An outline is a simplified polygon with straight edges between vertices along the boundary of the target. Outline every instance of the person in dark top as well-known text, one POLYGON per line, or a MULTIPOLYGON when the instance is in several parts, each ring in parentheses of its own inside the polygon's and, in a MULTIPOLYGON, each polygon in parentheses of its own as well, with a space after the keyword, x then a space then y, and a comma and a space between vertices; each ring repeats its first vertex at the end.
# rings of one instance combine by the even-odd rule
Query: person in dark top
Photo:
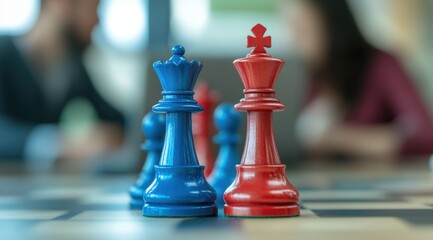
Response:
POLYGON ((344 156, 349 157, 394 159, 398 156, 428 155, 433 153, 433 124, 431 116, 414 86, 413 82, 396 57, 377 49, 368 43, 361 33, 346 1, 342 0, 309 0, 299 1, 293 16, 296 44, 307 64, 311 80, 308 87, 307 96, 297 124, 297 132, 302 144, 310 154, 321 156, 344 156))
POLYGON ((122 145, 124 120, 123 116, 103 99, 94 87, 82 61, 83 52, 90 43, 92 29, 98 23, 97 8, 99 1, 93 0, 41 0, 41 6, 40 15, 35 25, 27 34, 18 37, 0 36, 0 159, 25 159, 31 161, 51 161, 59 159, 87 158, 100 153, 118 148, 122 145), (61 114, 67 103, 74 98, 85 98, 92 104, 100 121, 84 139, 72 141, 66 137, 58 126, 61 114))

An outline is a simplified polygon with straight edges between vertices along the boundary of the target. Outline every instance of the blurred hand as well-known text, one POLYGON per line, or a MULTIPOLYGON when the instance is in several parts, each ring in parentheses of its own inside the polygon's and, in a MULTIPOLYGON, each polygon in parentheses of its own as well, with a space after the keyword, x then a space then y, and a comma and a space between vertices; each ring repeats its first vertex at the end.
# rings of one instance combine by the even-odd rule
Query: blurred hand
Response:
POLYGON ((96 125, 84 135, 79 137, 68 137, 68 135, 62 135, 63 141, 63 146, 61 154, 59 158, 59 163, 62 165, 81 165, 100 155, 115 151, 122 147, 124 140, 123 132, 120 127, 110 124, 103 123, 96 125))
POLYGON ((367 159, 379 159, 384 160, 395 159, 398 153, 398 150, 403 138, 396 128, 390 124, 367 126, 355 126, 340 124, 327 131, 316 146, 315 151, 321 153, 339 153, 358 158, 367 159))
POLYGON ((303 146, 308 149, 319 144, 322 140, 328 131, 340 123, 341 119, 341 115, 338 110, 335 106, 336 105, 330 97, 326 95, 320 96, 307 106, 307 107, 300 115, 297 121, 296 126, 296 133, 298 138, 303 146))

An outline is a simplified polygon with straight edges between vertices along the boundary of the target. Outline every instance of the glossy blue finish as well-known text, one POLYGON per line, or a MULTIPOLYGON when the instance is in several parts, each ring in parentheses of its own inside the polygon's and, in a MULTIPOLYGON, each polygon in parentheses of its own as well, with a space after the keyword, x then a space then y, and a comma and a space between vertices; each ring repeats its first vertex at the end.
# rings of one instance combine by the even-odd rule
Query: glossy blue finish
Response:
POLYGON ((160 160, 163 147, 164 140, 165 134, 165 126, 166 122, 165 115, 150 112, 143 118, 142 125, 142 130, 144 134, 147 138, 146 142, 141 145, 141 149, 147 151, 147 156, 146 160, 139 177, 133 186, 130 187, 129 192, 131 197, 130 208, 133 209, 142 209, 144 203, 143 198, 143 194, 146 189, 154 180, 155 174, 154 166, 158 164, 160 160))
POLYGON ((234 104, 229 104, 225 103, 220 105, 215 109, 214 116, 215 124, 219 132, 214 138, 214 142, 220 145, 219 153, 217 157, 215 166, 213 171, 209 178, 209 182, 215 189, 217 193, 217 202, 218 207, 223 207, 225 203, 223 197, 225 191, 232 183, 236 175, 236 165, 240 163, 240 158, 237 147, 240 141, 238 133, 240 122, 240 113, 234 109, 234 104))
POLYGON ((155 178, 153 182, 145 191, 144 198, 143 215, 153 217, 180 217, 203 216, 216 216, 217 208, 215 204, 216 196, 215 190, 209 185, 204 176, 204 167, 199 165, 194 146, 192 132, 191 113, 204 110, 193 98, 193 89, 197 78, 202 66, 201 62, 193 61, 189 62, 183 55, 185 51, 183 47, 178 45, 172 49, 173 56, 166 62, 159 61, 154 63, 153 66, 160 80, 163 90, 162 94, 163 98, 158 104, 153 107, 153 112, 166 113, 166 136, 160 162, 155 168, 155 178))

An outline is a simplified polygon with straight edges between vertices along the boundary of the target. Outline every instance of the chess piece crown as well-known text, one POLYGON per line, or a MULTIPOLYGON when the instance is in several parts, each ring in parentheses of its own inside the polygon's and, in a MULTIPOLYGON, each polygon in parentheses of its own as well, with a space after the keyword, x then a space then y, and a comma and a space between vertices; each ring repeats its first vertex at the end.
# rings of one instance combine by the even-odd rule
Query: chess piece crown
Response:
POLYGON ((193 98, 194 92, 193 90, 198 76, 203 66, 201 62, 194 60, 190 62, 184 55, 185 51, 184 47, 180 45, 176 45, 172 49, 173 56, 167 61, 158 61, 153 64, 153 67, 160 80, 163 90, 162 92, 163 98, 158 104, 153 107, 154 112, 175 112, 179 111, 198 112, 203 111, 203 108, 193 98))
POLYGON ((281 111, 285 109, 284 105, 279 100, 275 98, 274 84, 284 63, 282 60, 273 57, 265 51, 265 47, 271 47, 271 36, 264 36, 266 29, 263 25, 257 24, 251 29, 255 36, 247 36, 247 47, 254 47, 250 54, 247 55, 247 57, 235 60, 233 64, 237 70, 245 87, 244 93, 245 97, 234 107, 238 110, 266 110, 281 111))

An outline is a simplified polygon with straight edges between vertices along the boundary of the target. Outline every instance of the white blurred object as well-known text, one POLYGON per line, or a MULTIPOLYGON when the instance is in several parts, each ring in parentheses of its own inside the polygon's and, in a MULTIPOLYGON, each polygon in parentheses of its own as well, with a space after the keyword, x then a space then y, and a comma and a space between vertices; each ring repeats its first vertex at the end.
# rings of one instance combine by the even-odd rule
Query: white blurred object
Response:
POLYGON ((429 160, 429 165, 431 170, 433 170, 433 155, 432 155, 429 160))
POLYGON ((171 21, 172 27, 172 31, 176 34, 181 34, 187 38, 194 39, 200 36, 204 33, 205 28, 207 27, 210 16, 210 0, 171 0, 172 17, 171 21))
POLYGON ((77 98, 69 101, 62 113, 61 116, 60 126, 63 134, 70 139, 81 139, 87 136, 96 125, 97 121, 97 114, 93 106, 87 99, 81 98, 77 98))
POLYGON ((310 103, 307 107, 300 115, 296 123, 295 130, 299 140, 304 144, 308 146, 315 145, 324 135, 332 126, 339 122, 341 117, 340 114, 334 106, 332 100, 325 96, 318 96, 314 101, 310 103))
POLYGON ((148 8, 145 0, 103 0, 100 4, 100 26, 103 33, 111 45, 112 45, 116 48, 127 51, 131 51, 144 48, 148 39, 148 8))
POLYGON ((23 34, 31 28, 35 22, 39 13, 40 5, 39 0, 0 0, 0 33, 5 34, 9 34, 16 35, 23 34))
POLYGON ((84 60, 85 64, 93 83, 101 95, 111 104, 123 112, 134 112, 142 107, 145 92, 147 68, 148 62, 144 55, 138 54, 124 54, 105 48, 90 47, 86 53, 84 60))
POLYGON ((390 18, 390 4, 396 3, 393 1, 389 1, 383 0, 379 1, 375 0, 366 0, 362 1, 350 0, 349 3, 353 10, 355 16, 361 28, 368 39, 375 45, 383 49, 389 49, 393 39, 395 33, 394 32, 395 27, 392 22, 390 18))

